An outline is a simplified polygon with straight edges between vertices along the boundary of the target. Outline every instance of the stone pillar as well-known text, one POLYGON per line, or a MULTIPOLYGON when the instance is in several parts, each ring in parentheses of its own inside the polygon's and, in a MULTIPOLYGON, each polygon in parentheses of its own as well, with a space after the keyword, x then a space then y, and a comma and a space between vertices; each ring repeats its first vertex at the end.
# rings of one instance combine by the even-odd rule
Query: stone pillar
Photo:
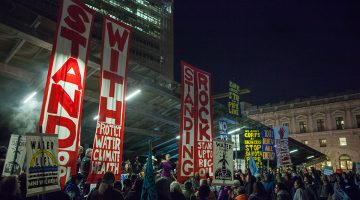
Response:
POLYGON ((353 118, 351 114, 350 108, 348 108, 346 109, 345 120, 345 129, 350 129, 355 128, 353 124, 353 118))
POLYGON ((334 127, 333 124, 334 123, 331 117, 330 113, 330 109, 327 109, 325 123, 326 125, 325 130, 327 131, 335 129, 332 127, 334 127))
POLYGON ((290 118, 290 124, 291 128, 290 126, 291 132, 293 134, 297 133, 296 129, 297 131, 296 126, 295 117, 294 113, 291 113, 290 118))
POLYGON ((312 115, 310 111, 308 113, 308 132, 314 132, 315 129, 314 128, 312 115))

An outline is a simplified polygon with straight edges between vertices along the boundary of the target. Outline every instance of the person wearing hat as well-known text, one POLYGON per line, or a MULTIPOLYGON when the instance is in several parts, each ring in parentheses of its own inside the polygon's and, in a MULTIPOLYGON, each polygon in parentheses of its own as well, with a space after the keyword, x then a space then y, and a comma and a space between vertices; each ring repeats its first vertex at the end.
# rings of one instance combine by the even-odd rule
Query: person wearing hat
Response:
POLYGON ((114 188, 115 177, 113 173, 109 171, 104 174, 101 184, 100 182, 100 184, 99 188, 94 191, 88 198, 90 200, 109 200, 113 199, 120 200, 124 200, 124 198, 120 191, 114 188))

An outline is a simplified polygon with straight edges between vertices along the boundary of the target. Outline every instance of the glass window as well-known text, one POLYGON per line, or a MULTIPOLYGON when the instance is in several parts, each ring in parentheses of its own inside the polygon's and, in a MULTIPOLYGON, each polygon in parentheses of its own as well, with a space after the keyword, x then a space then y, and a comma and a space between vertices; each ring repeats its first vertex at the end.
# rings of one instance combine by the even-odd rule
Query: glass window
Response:
POLYGON ((240 143, 239 134, 235 134, 237 135, 231 135, 232 142, 234 143, 233 150, 234 151, 239 151, 240 149, 240 143))
POLYGON ((300 133, 305 133, 306 131, 307 126, 306 122, 302 121, 300 123, 299 121, 300 133))
POLYGON ((360 115, 356 115, 357 128, 360 128, 360 115))
POLYGON ((283 126, 285 126, 289 127, 289 123, 283 123, 283 126))
POLYGON ((345 154, 343 156, 342 154, 339 158, 340 164, 340 168, 344 170, 352 170, 352 166, 353 164, 351 160, 350 156, 349 156, 345 154))
POLYGON ((302 140, 302 143, 306 145, 308 145, 308 140, 302 140))
POLYGON ((324 119, 318 119, 316 120, 317 126, 317 130, 320 132, 325 130, 324 121, 324 119))
POLYGON ((319 139, 320 147, 326 147, 327 146, 326 143, 327 143, 326 139, 319 139))
POLYGON ((343 130, 344 128, 344 122, 343 117, 337 117, 335 118, 336 124, 336 129, 339 130, 343 130))
POLYGON ((347 144, 346 138, 345 137, 341 137, 340 136, 339 141, 340 146, 346 146, 347 144))

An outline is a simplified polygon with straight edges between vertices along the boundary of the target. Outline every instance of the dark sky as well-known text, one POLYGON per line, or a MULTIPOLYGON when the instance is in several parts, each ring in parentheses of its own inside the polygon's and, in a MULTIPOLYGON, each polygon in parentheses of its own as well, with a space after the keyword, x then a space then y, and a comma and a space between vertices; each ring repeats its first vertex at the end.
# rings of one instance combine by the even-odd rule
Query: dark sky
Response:
POLYGON ((283 100, 287 101, 299 98, 304 98, 312 96, 322 96, 332 93, 344 92, 348 90, 360 90, 360 1, 330 0, 284 0, 280 1, 268 0, 232 0, 220 1, 198 0, 174 0, 174 24, 175 80, 180 81, 180 60, 184 60, 189 63, 211 73, 212 79, 213 94, 227 92, 228 80, 234 80, 243 88, 249 88, 252 92, 240 98, 253 104, 275 103, 283 100))

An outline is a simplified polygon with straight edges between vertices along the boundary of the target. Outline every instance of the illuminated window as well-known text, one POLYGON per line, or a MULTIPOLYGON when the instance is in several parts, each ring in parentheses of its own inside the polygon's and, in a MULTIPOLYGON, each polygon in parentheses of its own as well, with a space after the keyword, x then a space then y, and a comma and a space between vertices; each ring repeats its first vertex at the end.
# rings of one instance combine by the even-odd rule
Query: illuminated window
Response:
POLYGON ((306 145, 308 145, 308 140, 302 140, 302 143, 306 145))
POLYGON ((323 119, 318 119, 316 120, 317 126, 317 130, 320 132, 325 130, 324 121, 323 119))
POLYGON ((339 158, 340 164, 340 168, 344 170, 352 170, 352 166, 353 164, 351 160, 350 156, 349 156, 345 154, 341 155, 339 158))
POLYGON ((239 151, 240 149, 240 142, 239 135, 237 134, 235 135, 231 135, 232 142, 234 143, 233 150, 235 151, 239 151))
POLYGON ((343 130, 344 128, 344 122, 343 117, 337 117, 335 118, 336 124, 336 129, 339 130, 343 130))
POLYGON ((319 139, 320 148, 321 147, 326 147, 327 146, 326 143, 327 143, 326 139, 319 139))
POLYGON ((299 121, 300 133, 306 133, 307 126, 306 122, 302 121, 300 123, 299 121))
POLYGON ((340 136, 339 141, 340 146, 346 146, 347 145, 347 141, 345 137, 341 137, 340 136))

